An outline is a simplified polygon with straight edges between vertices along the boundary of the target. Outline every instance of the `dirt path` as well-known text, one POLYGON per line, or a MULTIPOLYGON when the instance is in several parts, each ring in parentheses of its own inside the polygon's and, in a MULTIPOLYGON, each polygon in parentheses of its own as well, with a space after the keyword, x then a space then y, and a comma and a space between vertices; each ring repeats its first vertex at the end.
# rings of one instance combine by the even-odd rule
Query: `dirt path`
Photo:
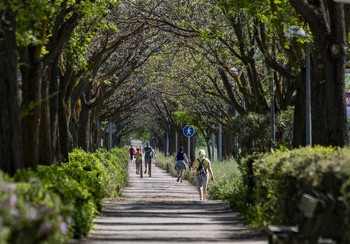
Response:
POLYGON ((105 199, 102 211, 103 216, 96 217, 94 221, 94 226, 88 237, 84 240, 79 240, 78 243, 92 243, 96 244, 119 243, 230 243, 263 244, 267 243, 267 237, 262 235, 257 231, 243 224, 237 212, 229 211, 229 203, 220 201, 210 201, 202 202, 198 201, 198 195, 195 187, 186 181, 179 183, 172 177, 164 171, 152 164, 152 177, 145 175, 142 179, 135 172, 135 166, 134 162, 129 165, 129 186, 123 189, 122 198, 113 198, 105 199))

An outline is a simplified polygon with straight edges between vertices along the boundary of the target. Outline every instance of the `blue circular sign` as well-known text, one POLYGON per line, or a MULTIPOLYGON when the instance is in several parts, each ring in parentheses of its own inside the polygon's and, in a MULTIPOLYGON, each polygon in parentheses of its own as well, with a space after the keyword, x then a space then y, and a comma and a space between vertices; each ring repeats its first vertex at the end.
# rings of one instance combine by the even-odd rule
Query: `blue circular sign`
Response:
POLYGON ((191 126, 187 125, 183 128, 183 134, 188 137, 190 137, 194 135, 195 131, 194 127, 189 127, 191 126))

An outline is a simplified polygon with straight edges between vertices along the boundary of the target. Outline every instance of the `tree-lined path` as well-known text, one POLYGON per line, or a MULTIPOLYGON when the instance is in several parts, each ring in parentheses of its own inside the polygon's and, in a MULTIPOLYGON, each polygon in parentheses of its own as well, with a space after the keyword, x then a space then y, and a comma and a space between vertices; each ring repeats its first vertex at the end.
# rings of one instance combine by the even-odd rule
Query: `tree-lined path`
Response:
POLYGON ((183 183, 177 183, 175 178, 171 177, 167 172, 152 164, 152 177, 145 176, 142 178, 135 174, 135 167, 134 162, 129 164, 129 185, 123 191, 121 198, 113 198, 105 199, 102 211, 103 216, 95 217, 94 226, 89 235, 85 240, 79 240, 74 243, 180 243, 234 243, 257 244, 267 243, 267 238, 257 230, 244 225, 238 213, 228 209, 230 203, 221 201, 210 201, 202 202, 198 201, 198 195, 195 187, 185 180, 183 183))

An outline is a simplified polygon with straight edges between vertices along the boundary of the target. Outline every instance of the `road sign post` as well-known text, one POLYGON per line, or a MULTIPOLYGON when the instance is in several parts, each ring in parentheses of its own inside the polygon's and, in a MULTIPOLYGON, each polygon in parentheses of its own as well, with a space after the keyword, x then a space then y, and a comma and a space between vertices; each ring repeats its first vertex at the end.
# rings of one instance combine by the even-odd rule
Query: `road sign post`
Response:
POLYGON ((194 135, 195 131, 194 127, 189 127, 191 126, 187 125, 183 128, 183 134, 188 137, 188 154, 189 160, 191 160, 190 149, 190 138, 194 135))
POLYGON ((218 150, 218 154, 219 162, 222 162, 222 125, 220 122, 219 127, 219 133, 218 148, 219 146, 218 150))
MULTIPOLYGON (((212 133, 212 162, 216 161, 215 160, 215 136, 213 131, 212 133)), ((215 128, 213 124, 212 126, 213 130, 215 128)))
POLYGON ((106 128, 106 133, 108 133, 110 137, 110 153, 112 149, 112 134, 116 132, 117 129, 115 124, 111 122, 110 121, 106 128))

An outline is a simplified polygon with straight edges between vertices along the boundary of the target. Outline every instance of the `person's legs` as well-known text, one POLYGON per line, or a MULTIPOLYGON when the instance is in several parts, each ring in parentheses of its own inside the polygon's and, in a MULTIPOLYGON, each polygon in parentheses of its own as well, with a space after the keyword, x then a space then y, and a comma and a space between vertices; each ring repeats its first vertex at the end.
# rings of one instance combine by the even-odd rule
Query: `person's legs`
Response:
POLYGON ((145 169, 144 173, 147 173, 148 162, 149 158, 145 158, 145 169))
POLYGON ((140 170, 140 162, 136 163, 136 174, 139 174, 140 170))
POLYGON ((198 194, 199 192, 200 201, 202 201, 202 187, 198 186, 197 185, 198 194))
POLYGON ((202 192, 203 196, 203 201, 206 201, 206 195, 207 191, 206 187, 202 187, 203 189, 203 194, 202 192))
POLYGON ((181 169, 180 172, 181 183, 182 183, 183 177, 183 169, 181 169))
POLYGON ((199 194, 200 200, 201 202, 203 198, 202 197, 203 180, 201 176, 197 176, 196 174, 195 178, 197 183, 197 189, 199 194))
POLYGON ((177 170, 177 182, 179 182, 180 176, 180 170, 177 170))
POLYGON ((203 186, 202 184, 203 188, 203 201, 206 201, 207 187, 208 182, 209 178, 208 174, 207 174, 201 178, 204 178, 202 179, 203 181, 203 186))

